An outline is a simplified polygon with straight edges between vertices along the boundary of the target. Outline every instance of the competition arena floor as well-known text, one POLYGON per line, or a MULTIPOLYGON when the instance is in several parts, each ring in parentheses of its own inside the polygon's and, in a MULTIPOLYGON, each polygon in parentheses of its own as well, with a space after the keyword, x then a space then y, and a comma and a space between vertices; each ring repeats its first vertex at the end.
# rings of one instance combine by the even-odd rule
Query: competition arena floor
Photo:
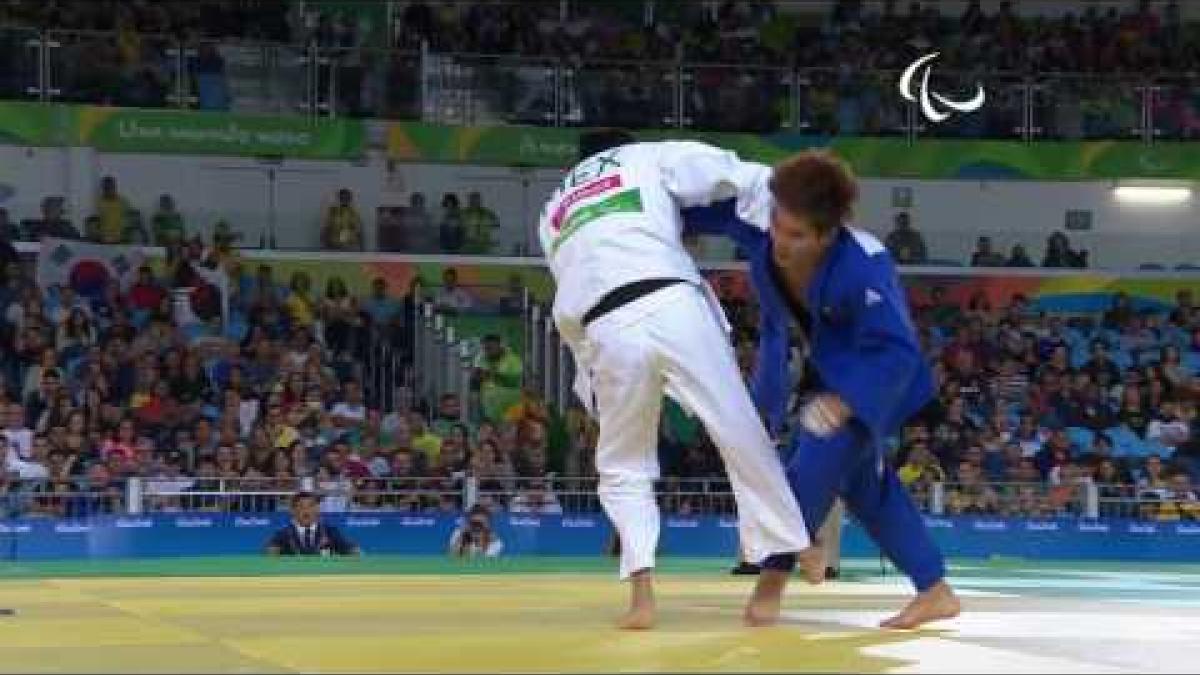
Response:
POLYGON ((899 633, 872 628, 908 597, 907 584, 876 560, 844 561, 844 580, 813 589, 796 583, 789 592, 783 626, 753 630, 739 627, 739 610, 753 580, 728 576, 726 560, 664 559, 661 568, 659 629, 628 634, 610 628, 626 597, 608 559, 531 558, 463 564, 436 558, 369 557, 359 560, 228 558, 115 562, 0 563, 0 606, 15 609, 14 616, 0 616, 0 672, 539 672, 768 672, 1194 672, 1200 662, 1200 566, 1059 564, 994 561, 953 564, 952 578, 964 596, 964 616, 930 629, 899 633))

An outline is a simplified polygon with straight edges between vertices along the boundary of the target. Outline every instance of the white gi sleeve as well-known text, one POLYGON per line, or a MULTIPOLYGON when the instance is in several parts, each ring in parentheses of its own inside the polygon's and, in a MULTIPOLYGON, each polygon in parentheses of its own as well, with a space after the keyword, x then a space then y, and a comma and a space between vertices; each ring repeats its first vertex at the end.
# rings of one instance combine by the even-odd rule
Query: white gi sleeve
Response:
POLYGON ((740 160, 735 153, 702 143, 691 141, 670 141, 659 143, 659 164, 665 189, 676 198, 681 208, 704 206, 735 198, 737 218, 764 230, 769 227, 772 201, 768 183, 773 171, 769 166, 740 160))

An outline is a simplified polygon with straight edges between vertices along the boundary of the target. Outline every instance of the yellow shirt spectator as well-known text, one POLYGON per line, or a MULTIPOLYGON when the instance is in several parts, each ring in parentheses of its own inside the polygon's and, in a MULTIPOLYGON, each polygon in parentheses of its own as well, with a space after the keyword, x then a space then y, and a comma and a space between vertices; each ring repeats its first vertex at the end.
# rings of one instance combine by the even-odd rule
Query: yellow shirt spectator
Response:
POLYGON ((102 197, 97 201, 98 233, 99 242, 105 244, 122 244, 128 206, 123 198, 115 194, 110 197, 102 197))
POLYGON ((284 304, 286 310, 294 325, 307 327, 311 327, 315 320, 315 307, 313 302, 304 294, 294 292, 289 294, 284 304))
POLYGON ((338 250, 359 250, 363 249, 362 221, 353 203, 353 193, 347 189, 341 189, 338 194, 339 203, 330 208, 327 215, 322 239, 324 244, 327 248, 338 250))
POLYGON ((442 440, 440 437, 427 430, 422 433, 411 438, 411 444, 412 448, 423 453, 431 466, 440 458, 442 440))

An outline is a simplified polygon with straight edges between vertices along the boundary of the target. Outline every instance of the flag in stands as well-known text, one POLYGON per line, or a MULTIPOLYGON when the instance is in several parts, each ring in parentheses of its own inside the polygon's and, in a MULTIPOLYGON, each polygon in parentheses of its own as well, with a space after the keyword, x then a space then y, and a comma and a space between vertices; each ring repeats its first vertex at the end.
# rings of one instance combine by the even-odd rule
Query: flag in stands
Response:
POLYGON ((79 294, 91 296, 100 294, 110 280, 118 280, 125 291, 136 279, 138 269, 144 261, 144 256, 139 247, 95 244, 71 240, 47 238, 42 240, 37 263, 36 280, 44 290, 57 285, 71 285, 79 294))

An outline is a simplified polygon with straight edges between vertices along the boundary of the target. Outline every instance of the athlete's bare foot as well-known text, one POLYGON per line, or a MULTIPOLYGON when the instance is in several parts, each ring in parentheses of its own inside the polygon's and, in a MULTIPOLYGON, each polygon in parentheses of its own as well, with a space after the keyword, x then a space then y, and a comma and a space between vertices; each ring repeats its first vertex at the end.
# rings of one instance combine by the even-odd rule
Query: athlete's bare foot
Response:
POLYGON ((782 596, 788 580, 791 574, 789 570, 762 568, 759 573, 757 581, 751 597, 744 611, 744 624, 749 627, 762 627, 774 625, 778 622, 781 610, 782 596))
POLYGON ((653 593, 653 569, 643 569, 632 574, 630 579, 631 589, 631 603, 630 608, 617 622, 617 627, 626 630, 643 630, 653 628, 656 616, 656 605, 653 593))
POLYGON ((945 581, 941 581, 930 589, 917 595, 898 615, 881 622, 880 627, 891 629, 913 629, 933 621, 948 619, 958 616, 961 610, 961 603, 951 588, 945 581))
POLYGON ((826 580, 826 561, 823 548, 814 542, 810 547, 797 554, 797 563, 803 576, 810 585, 817 585, 826 580))

